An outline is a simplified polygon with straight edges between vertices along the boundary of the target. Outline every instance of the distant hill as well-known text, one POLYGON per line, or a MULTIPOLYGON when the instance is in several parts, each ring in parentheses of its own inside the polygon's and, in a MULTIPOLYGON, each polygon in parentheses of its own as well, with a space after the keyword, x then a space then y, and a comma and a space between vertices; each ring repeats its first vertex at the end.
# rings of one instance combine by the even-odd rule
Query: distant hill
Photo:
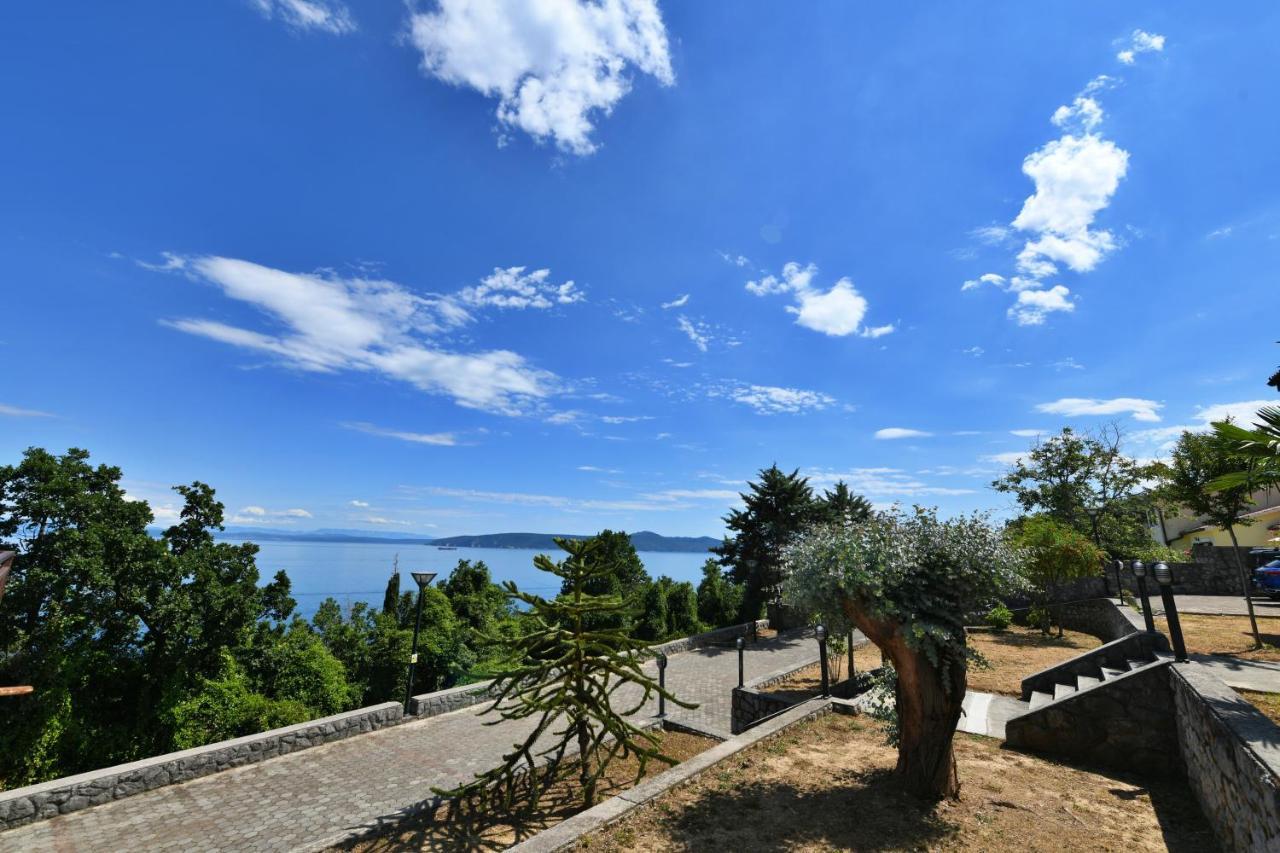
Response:
MULTIPOLYGON (((551 550, 556 548, 553 538, 586 539, 589 535, 575 534, 506 533, 493 534, 457 536, 434 539, 431 544, 438 546, 485 548, 540 549, 551 550)), ((648 552, 680 552, 703 553, 710 548, 721 544, 720 540, 710 537, 666 537, 648 530, 630 534, 630 538, 637 551, 648 552)))

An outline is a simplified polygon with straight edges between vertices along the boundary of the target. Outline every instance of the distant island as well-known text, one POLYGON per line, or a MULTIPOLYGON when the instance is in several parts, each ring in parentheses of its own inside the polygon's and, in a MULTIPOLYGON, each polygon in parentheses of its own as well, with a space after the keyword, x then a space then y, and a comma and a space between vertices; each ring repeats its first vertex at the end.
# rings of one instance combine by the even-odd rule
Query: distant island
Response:
MULTIPOLYGON (((554 538, 585 539, 590 535, 575 534, 504 533, 494 534, 457 536, 434 539, 430 544, 443 547, 498 548, 545 550, 555 550, 554 538)), ((710 537, 668 537, 649 531, 640 531, 629 536, 637 552, 682 552, 703 553, 721 544, 720 540, 710 537)))

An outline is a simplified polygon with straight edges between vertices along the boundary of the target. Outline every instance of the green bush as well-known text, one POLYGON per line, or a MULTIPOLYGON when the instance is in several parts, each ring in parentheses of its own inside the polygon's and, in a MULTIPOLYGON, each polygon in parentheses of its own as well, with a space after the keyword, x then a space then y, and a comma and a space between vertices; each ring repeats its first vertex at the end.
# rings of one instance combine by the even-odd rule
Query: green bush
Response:
POLYGON ((1046 633, 1051 629, 1053 623, 1052 616, 1049 610, 1044 607, 1035 606, 1030 609, 1028 616, 1028 625, 1033 628, 1037 628, 1046 633))
POLYGON ((985 618, 986 623, 992 628, 997 631, 1004 631, 1012 624, 1013 618, 1013 614, 1005 604, 1001 603, 997 603, 987 614, 985 618))

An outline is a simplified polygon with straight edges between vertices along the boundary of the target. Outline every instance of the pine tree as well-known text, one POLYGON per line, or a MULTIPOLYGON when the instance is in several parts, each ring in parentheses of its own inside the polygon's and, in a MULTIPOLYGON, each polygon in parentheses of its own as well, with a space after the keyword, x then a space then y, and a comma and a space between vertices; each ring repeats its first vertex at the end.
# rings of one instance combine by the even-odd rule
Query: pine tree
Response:
POLYGON ((821 512, 828 523, 846 526, 864 521, 870 517, 872 509, 870 502, 865 497, 851 492, 845 481, 838 481, 833 490, 827 490, 821 500, 821 512))
POLYGON ((398 567, 398 555, 396 553, 393 564, 393 571, 387 583, 382 610, 384 614, 396 615, 399 598, 400 578, 398 567))
POLYGON ((821 506, 816 500, 806 478, 800 477, 797 470, 787 475, 775 465, 760 472, 760 481, 749 483, 750 492, 741 496, 747 506, 742 510, 734 510, 724 519, 727 527, 736 534, 725 538, 722 545, 712 550, 719 555, 721 564, 727 566, 732 579, 744 587, 743 605, 738 617, 744 621, 758 618, 766 602, 777 600, 782 580, 781 554, 784 548, 797 534, 822 517, 821 506))
POLYGON ((500 719, 491 721, 535 719, 533 730, 505 756, 503 764, 477 776, 473 782, 452 791, 435 790, 461 804, 495 804, 507 811, 518 805, 532 811, 551 782, 558 778, 565 758, 577 756, 577 773, 585 808, 594 805, 597 781, 614 758, 636 755, 641 775, 649 760, 676 763, 659 751, 657 737, 627 719, 658 694, 685 708, 697 707, 676 698, 641 670, 645 647, 618 628, 588 629, 587 622, 619 613, 623 605, 618 595, 592 595, 585 590, 611 568, 596 560, 597 541, 555 540, 569 556, 558 564, 543 554, 535 557, 535 566, 564 580, 564 592, 553 601, 519 591, 514 582, 503 583, 511 597, 527 605, 526 617, 535 626, 526 635, 504 639, 511 657, 520 663, 495 677, 496 700, 483 713, 498 712, 500 719), (628 684, 640 688, 633 706, 620 710, 611 705, 620 688, 628 684))

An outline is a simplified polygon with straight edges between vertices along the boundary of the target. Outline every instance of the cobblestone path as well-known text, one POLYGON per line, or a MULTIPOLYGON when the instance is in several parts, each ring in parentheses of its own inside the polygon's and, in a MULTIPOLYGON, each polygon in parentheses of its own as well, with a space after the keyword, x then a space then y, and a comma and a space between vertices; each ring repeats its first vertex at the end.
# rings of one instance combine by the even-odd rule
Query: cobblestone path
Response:
MULTIPOLYGON (((479 706, 347 739, 20 827, 0 834, 0 851, 54 851, 68 853, 111 851, 276 851, 313 850, 339 840, 345 833, 381 824, 430 797, 431 786, 453 786, 498 763, 502 753, 529 730, 520 722, 484 727, 479 706)), ((668 718, 728 738, 732 687, 737 683, 736 651, 711 647, 670 656, 667 672, 667 687, 684 699, 701 703, 692 711, 668 704, 668 718)), ((764 640, 747 650, 745 664, 747 680, 818 659, 812 637, 764 640)), ((639 713, 649 719, 657 710, 653 703, 639 713)))

